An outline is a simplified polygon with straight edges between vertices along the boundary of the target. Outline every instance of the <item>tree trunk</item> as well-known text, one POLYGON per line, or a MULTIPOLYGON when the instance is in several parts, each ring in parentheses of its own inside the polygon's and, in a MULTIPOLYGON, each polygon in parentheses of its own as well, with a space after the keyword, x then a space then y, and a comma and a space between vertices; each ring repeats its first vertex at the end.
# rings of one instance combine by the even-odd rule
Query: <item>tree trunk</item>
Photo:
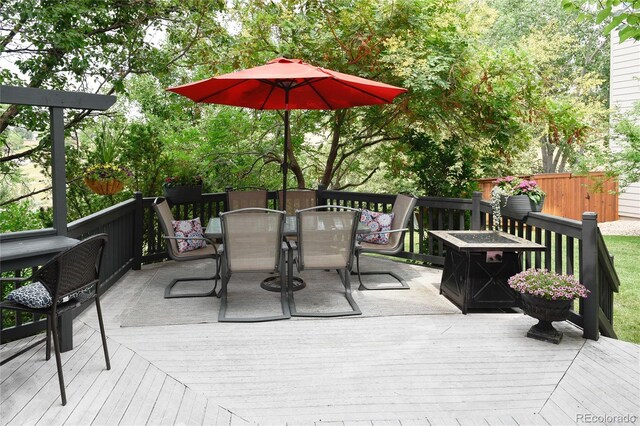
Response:
POLYGON ((289 168, 296 178, 297 188, 302 189, 306 187, 305 179, 301 168, 298 163, 293 150, 291 142, 290 143, 290 139, 287 144, 287 154, 288 158, 289 168))
POLYGON ((320 183, 326 187, 329 188, 333 177, 336 158, 337 158, 342 125, 344 122, 346 114, 346 110, 337 110, 335 113, 335 119, 333 124, 331 146, 325 165, 325 169, 320 183))

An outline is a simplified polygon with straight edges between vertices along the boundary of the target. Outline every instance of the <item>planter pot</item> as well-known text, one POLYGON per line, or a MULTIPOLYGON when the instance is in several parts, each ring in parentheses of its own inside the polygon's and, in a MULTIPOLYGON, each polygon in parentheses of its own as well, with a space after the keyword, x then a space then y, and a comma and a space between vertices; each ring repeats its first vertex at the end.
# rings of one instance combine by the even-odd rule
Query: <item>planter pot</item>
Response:
POLYGON ((84 179, 85 184, 95 193, 101 195, 111 195, 115 194, 119 192, 124 188, 124 184, 120 181, 116 179, 102 179, 96 180, 85 178, 84 179))
POLYGON ((573 304, 573 300, 549 300, 529 294, 521 294, 523 307, 526 314, 539 320, 538 324, 531 327, 527 334, 528 337, 557 344, 562 340, 562 333, 554 328, 552 324, 553 321, 563 321, 567 319, 573 304))
POLYGON ((524 219, 528 214, 530 212, 541 212, 544 204, 544 196, 541 201, 541 202, 537 204, 526 195, 516 195, 507 197, 501 196, 501 215, 520 220, 524 219))
POLYGON ((200 201, 202 193, 202 184, 198 185, 187 185, 177 186, 169 188, 163 188, 164 196, 173 204, 180 204, 191 203, 195 202, 200 201))

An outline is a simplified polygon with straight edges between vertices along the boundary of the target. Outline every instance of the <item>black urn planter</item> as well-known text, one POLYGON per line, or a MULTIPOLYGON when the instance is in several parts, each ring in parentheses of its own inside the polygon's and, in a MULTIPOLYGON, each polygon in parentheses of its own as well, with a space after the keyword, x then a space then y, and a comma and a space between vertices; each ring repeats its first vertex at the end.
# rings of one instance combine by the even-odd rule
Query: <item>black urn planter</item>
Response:
POLYGON ((544 196, 539 203, 536 203, 526 195, 513 195, 511 196, 501 196, 500 210, 502 215, 521 220, 525 218, 529 212, 541 212, 544 204, 544 196))
POLYGON ((552 324, 553 321, 562 321, 567 320, 574 300, 550 300, 529 294, 521 294, 523 307, 526 314, 539 320, 537 324, 531 327, 527 334, 528 337, 557 344, 562 340, 563 333, 555 329, 552 324))
POLYGON ((203 185, 199 184, 200 185, 184 185, 176 186, 168 188, 163 188, 164 196, 167 199, 173 204, 181 204, 197 202, 201 199, 203 185))

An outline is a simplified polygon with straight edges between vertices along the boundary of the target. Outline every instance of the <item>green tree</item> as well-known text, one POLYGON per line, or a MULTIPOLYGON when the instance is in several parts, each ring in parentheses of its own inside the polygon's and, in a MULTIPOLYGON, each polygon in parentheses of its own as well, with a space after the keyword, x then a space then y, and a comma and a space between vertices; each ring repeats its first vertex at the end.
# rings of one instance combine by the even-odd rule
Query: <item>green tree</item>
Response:
POLYGON ((572 11, 578 11, 582 12, 582 18, 591 20, 595 14, 595 20, 596 24, 607 23, 602 32, 607 35, 615 28, 618 32, 620 42, 630 39, 640 40, 640 1, 638 0, 576 0, 562 0, 562 6, 566 9, 572 11))
MULTIPOLYGON (((521 112, 519 120, 528 128, 530 146, 538 146, 542 161, 540 165, 532 167, 528 172, 561 172, 573 166, 580 153, 592 146, 594 140, 602 140, 606 134, 606 104, 608 100, 608 40, 600 36, 598 27, 586 26, 579 23, 577 13, 561 9, 555 0, 544 0, 523 3, 512 0, 488 0, 487 5, 491 7, 487 13, 494 22, 480 38, 488 51, 504 52, 498 62, 503 63, 509 57, 516 58, 514 68, 519 67, 515 72, 522 76, 522 88, 526 85, 532 87, 525 102, 521 102, 521 112)), ((522 161, 516 158, 514 163, 522 161)))
MULTIPOLYGON (((65 1, 9 0, 3 2, 0 8, 0 53, 3 61, 13 65, 0 71, 0 84, 6 84, 40 88, 89 91, 106 94, 123 93, 127 76, 154 72, 162 75, 197 38, 210 36, 213 25, 207 25, 207 31, 202 30, 201 22, 222 7, 218 2, 183 2, 172 0, 135 1, 131 0, 77 0, 65 1), (166 42, 162 49, 162 38, 180 40, 180 44, 166 42), (178 44, 182 50, 173 50, 178 44)), ((1 172, 8 173, 14 171, 21 159, 28 158, 45 166, 49 161, 49 137, 42 137, 38 146, 23 150, 15 150, 7 142, 6 130, 11 124, 47 135, 48 123, 48 111, 9 104, 0 114, 0 139, 5 147, 0 163, 1 172)), ((79 128, 83 121, 91 115, 91 111, 68 111, 64 121, 67 131, 79 128)))
POLYGON ((471 196, 473 191, 477 188, 477 152, 471 147, 455 136, 439 141, 434 140, 431 136, 413 132, 402 137, 402 149, 412 161, 395 164, 392 168, 392 174, 410 182, 415 181, 415 186, 419 189, 418 193, 431 196, 448 197, 471 196))

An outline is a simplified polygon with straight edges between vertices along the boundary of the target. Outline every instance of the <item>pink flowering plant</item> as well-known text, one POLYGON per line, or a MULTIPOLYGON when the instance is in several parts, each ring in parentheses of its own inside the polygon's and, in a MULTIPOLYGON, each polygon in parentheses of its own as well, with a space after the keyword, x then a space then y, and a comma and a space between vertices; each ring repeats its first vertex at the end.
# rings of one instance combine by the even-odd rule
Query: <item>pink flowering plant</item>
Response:
POLYGON ((203 185, 203 176, 199 175, 179 174, 179 175, 170 176, 165 178, 162 185, 165 188, 170 188, 179 186, 198 185, 203 185))
POLYGON ((511 277, 508 281, 510 287, 522 294, 529 294, 549 300, 572 300, 578 297, 586 298, 589 292, 584 285, 580 284, 578 280, 572 275, 562 275, 551 272, 545 269, 540 269, 530 268, 511 277))
POLYGON ((496 187, 500 189, 502 194, 506 196, 521 195, 527 195, 531 200, 537 204, 539 204, 546 193, 540 188, 535 180, 527 180, 512 176, 508 176, 503 178, 498 178, 494 183, 496 187))

